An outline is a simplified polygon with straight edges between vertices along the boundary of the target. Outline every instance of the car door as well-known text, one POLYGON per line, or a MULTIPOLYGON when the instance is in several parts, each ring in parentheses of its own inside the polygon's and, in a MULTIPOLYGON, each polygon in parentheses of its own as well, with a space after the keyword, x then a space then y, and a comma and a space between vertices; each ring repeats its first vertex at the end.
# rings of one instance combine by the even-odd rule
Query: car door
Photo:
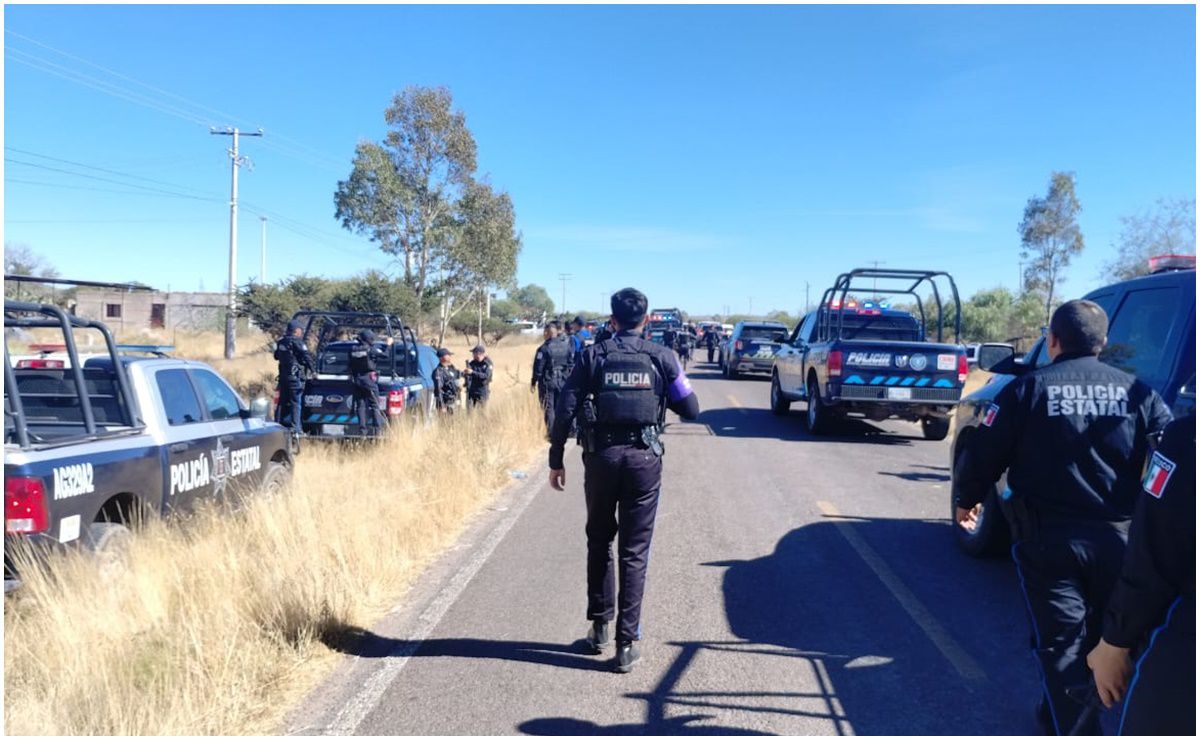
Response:
POLYGON ((802 362, 802 344, 801 337, 805 324, 803 320, 791 334, 785 343, 776 354, 775 367, 781 389, 786 393, 794 393, 796 386, 796 377, 799 373, 799 366, 802 362))
POLYGON ((186 513, 194 510, 196 501, 211 496, 213 488, 213 468, 211 455, 214 431, 187 370, 183 368, 164 368, 156 371, 154 376, 165 420, 166 465, 164 473, 165 508, 170 512, 186 513))
POLYGON ((265 452, 261 447, 267 431, 261 421, 242 417, 243 405, 235 392, 224 379, 209 369, 196 368, 189 370, 209 418, 214 439, 210 446, 213 485, 212 496, 225 499, 233 494, 258 489, 265 473, 265 452))
POLYGON ((814 312, 805 317, 797 331, 797 354, 793 379, 794 384, 793 388, 795 393, 802 396, 807 392, 807 376, 811 346, 814 340, 817 327, 818 314, 814 312))

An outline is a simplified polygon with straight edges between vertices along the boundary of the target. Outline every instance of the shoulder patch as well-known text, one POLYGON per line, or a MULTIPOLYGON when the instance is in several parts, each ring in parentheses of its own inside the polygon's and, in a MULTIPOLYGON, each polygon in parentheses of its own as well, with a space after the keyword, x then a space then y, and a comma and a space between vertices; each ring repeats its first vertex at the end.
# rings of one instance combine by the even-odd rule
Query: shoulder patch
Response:
POLYGON ((1176 467, 1175 463, 1156 450, 1152 456, 1142 483, 1144 491, 1157 499, 1161 498, 1172 474, 1176 467))
POLYGON ((981 422, 983 426, 992 427, 1001 409, 998 405, 993 403, 988 406, 983 415, 981 422))

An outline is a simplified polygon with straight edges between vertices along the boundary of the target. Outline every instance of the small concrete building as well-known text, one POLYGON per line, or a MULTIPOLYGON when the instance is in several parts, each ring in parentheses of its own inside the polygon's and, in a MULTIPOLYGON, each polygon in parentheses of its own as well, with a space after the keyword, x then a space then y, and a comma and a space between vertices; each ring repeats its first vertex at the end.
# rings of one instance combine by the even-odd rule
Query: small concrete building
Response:
POLYGON ((129 291, 89 288, 80 288, 76 295, 73 313, 84 318, 101 320, 119 334, 158 329, 170 331, 179 330, 192 332, 211 331, 223 331, 228 297, 225 293, 129 291))

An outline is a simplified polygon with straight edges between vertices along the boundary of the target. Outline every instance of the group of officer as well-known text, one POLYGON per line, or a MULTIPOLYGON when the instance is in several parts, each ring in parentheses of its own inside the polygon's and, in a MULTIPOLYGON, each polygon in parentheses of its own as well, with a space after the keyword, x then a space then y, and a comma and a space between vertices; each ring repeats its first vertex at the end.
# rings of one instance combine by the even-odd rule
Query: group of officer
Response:
POLYGON ((536 392, 543 410, 545 426, 548 434, 554 423, 558 399, 567 378, 583 350, 595 341, 600 341, 608 335, 607 324, 594 338, 581 316, 577 316, 565 325, 557 320, 547 322, 543 329, 544 341, 535 352, 531 381, 531 392, 536 392))
MULTIPOLYGON (((376 333, 368 328, 358 333, 348 352, 348 371, 352 388, 352 406, 366 436, 379 436, 385 428, 384 415, 379 403, 378 362, 386 359, 394 340, 391 336, 383 338, 384 348, 378 347, 376 333)), ((274 358, 278 362, 279 422, 292 431, 293 441, 297 443, 302 435, 302 399, 305 380, 316 372, 316 363, 303 338, 304 329, 300 322, 290 320, 274 351, 274 358)), ((444 347, 437 351, 439 364, 432 373, 432 392, 436 408, 443 413, 452 414, 459 406, 464 379, 468 406, 477 407, 485 405, 490 396, 490 386, 493 379, 493 362, 487 355, 485 345, 479 344, 472 349, 472 358, 461 371, 452 364, 452 351, 444 347)))
POLYGON ((1046 340, 1052 363, 1009 382, 983 414, 981 425, 956 463, 956 520, 968 531, 976 526, 976 508, 1007 469, 1006 507, 1011 513, 1015 561, 1032 628, 1031 645, 1038 664, 1042 690, 1035 717, 1046 734, 1102 734, 1098 703, 1110 708, 1125 700, 1116 730, 1122 734, 1195 734, 1195 416, 1174 420, 1159 395, 1140 380, 1099 360, 1107 341, 1108 319, 1100 305, 1083 300, 1067 302, 1053 314, 1046 340), (1131 657, 1140 652, 1136 669, 1131 657))

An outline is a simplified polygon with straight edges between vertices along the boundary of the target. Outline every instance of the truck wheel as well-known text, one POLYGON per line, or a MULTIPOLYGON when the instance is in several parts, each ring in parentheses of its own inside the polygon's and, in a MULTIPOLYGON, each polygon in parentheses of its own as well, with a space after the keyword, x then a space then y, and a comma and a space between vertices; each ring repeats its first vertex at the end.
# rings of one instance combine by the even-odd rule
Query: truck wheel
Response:
POLYGON ((833 415, 823 402, 820 395, 819 385, 814 379, 808 382, 807 419, 809 432, 815 435, 823 435, 827 433, 832 420, 833 415))
POLYGON ((724 368, 725 373, 725 378, 731 380, 738 379, 740 375, 733 365, 727 361, 724 368))
POLYGON ((98 560, 101 577, 108 580, 125 571, 128 563, 129 551, 132 541, 132 532, 126 525, 118 523, 101 521, 89 524, 83 538, 83 544, 98 560))
POLYGON ((778 416, 786 416, 790 409, 791 403, 783 394, 780 385, 778 374, 773 374, 770 393, 771 411, 778 416))
POLYGON ((275 462, 271 462, 268 466, 261 485, 261 490, 264 495, 270 497, 276 495, 282 491, 290 484, 292 476, 292 471, 288 466, 275 462))
POLYGON ((922 419, 920 423, 924 437, 928 440, 939 441, 946 439, 950 429, 950 418, 927 417, 922 419))
POLYGON ((968 531, 959 526, 955 520, 956 512, 953 490, 951 486, 951 521, 957 543, 962 551, 974 558, 985 558, 999 556, 1006 552, 1010 544, 1011 537, 1005 516, 1001 509, 999 499, 994 487, 983 503, 977 507, 977 523, 974 531, 968 531))

